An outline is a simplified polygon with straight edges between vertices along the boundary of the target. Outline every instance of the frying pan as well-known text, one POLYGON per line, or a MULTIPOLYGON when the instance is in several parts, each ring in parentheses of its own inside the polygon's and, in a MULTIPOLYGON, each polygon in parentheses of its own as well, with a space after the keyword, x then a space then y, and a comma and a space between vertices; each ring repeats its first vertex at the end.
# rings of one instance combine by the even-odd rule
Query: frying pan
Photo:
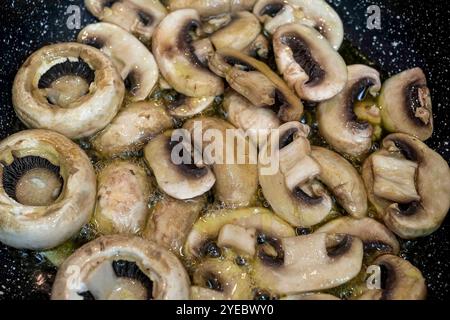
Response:
MULTIPOLYGON (((445 0, 426 1, 404 0, 331 0, 330 2, 336 9, 344 22, 347 46, 351 45, 370 60, 385 78, 402 70, 416 66, 420 66, 425 70, 432 93, 435 127, 433 137, 427 141, 428 145, 442 155, 448 162, 450 158, 449 120, 450 114, 446 109, 450 102, 449 80, 447 76, 450 59, 446 44, 448 40, 448 24, 450 10, 445 0), (381 29, 367 29, 367 8, 371 5, 378 5, 381 13, 381 29)), ((11 101, 11 90, 14 77, 19 67, 30 54, 46 44, 64 41, 74 40, 79 30, 68 28, 66 23, 69 16, 66 12, 70 5, 79 6, 81 15, 81 28, 96 20, 84 9, 83 0, 0 0, 1 21, 0 44, 0 139, 25 128, 15 116, 11 101)), ((0 299, 48 299, 56 270, 37 253, 26 251, 19 251, 0 244, 0 299)), ((430 236, 412 241, 403 241, 402 255, 422 271, 427 281, 429 299, 444 300, 449 298, 450 288, 450 217, 446 218, 441 228, 430 236)), ((356 54, 346 60, 359 59, 356 54)))

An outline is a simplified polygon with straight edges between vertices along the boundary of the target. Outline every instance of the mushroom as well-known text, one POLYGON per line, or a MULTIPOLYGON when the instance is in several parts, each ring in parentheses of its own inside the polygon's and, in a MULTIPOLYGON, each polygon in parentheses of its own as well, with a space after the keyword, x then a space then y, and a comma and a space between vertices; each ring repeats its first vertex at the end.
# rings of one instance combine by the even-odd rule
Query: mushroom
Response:
POLYGON ((208 108, 213 104, 215 97, 201 97, 203 98, 188 97, 182 94, 176 93, 166 105, 168 113, 174 117, 179 118, 185 118, 193 116, 202 112, 208 108))
POLYGON ((223 48, 216 52, 209 62, 210 69, 218 75, 225 78, 231 87, 250 101, 254 106, 271 108, 283 122, 299 120, 303 112, 303 106, 300 99, 290 90, 281 78, 264 63, 233 49, 223 48))
POLYGON ((418 139, 403 133, 389 134, 383 141, 381 148, 366 159, 362 168, 362 175, 368 194, 369 200, 375 207, 378 213, 390 230, 402 238, 409 239, 429 235, 437 229, 445 218, 450 206, 450 172, 447 162, 438 154, 418 139))
POLYGON ((309 235, 277 239, 271 242, 269 248, 262 245, 258 248, 257 258, 253 267, 253 274, 257 287, 270 290, 278 294, 291 294, 328 289, 338 286, 349 281, 359 273, 362 265, 363 253, 363 246, 360 240, 349 235, 337 234, 330 235, 323 233, 317 233, 309 235))
POLYGON ((263 138, 266 138, 271 129, 275 129, 280 126, 280 122, 276 114, 272 110, 264 108, 260 108, 253 105, 245 98, 232 90, 228 90, 225 95, 222 106, 226 113, 226 119, 236 127, 241 129, 249 134, 249 138, 255 147, 266 142, 263 138))
POLYGON ((320 175, 320 166, 311 156, 310 144, 307 138, 309 131, 309 127, 298 122, 288 122, 279 127, 278 132, 272 132, 267 143, 259 154, 259 180, 264 196, 271 206, 274 212, 294 226, 310 227, 320 222, 330 213, 332 206, 332 200, 325 189, 316 178, 320 175))
POLYGON ((327 100, 335 96, 342 91, 345 86, 347 79, 347 69, 344 60, 316 30, 307 26, 292 23, 281 26, 277 29, 273 36, 273 48, 278 69, 287 83, 289 87, 294 89, 301 98, 310 101, 322 101, 327 100))
POLYGON ((48 130, 25 130, 8 137, 0 143, 0 241, 10 246, 22 249, 41 250, 55 247, 65 242, 77 233, 90 219, 95 203, 96 185, 95 174, 90 160, 80 147, 62 135, 48 130))
POLYGON ((129 93, 131 101, 138 101, 146 99, 153 89, 158 79, 159 74, 158 67, 153 56, 147 48, 140 41, 120 27, 109 23, 97 23, 86 26, 78 35, 78 42, 93 46, 100 50, 109 57, 110 57, 125 83, 125 86, 129 93))
POLYGON ((319 228, 314 232, 321 233, 339 233, 348 234, 359 238, 363 243, 365 251, 378 255, 387 253, 398 254, 400 249, 400 246, 394 234, 393 234, 382 224, 371 218, 366 217, 361 219, 357 219, 349 217, 343 217, 332 220, 319 228))
POLYGON ((169 10, 172 11, 188 8, 194 9, 203 17, 219 16, 223 14, 236 12, 246 10, 251 10, 256 0, 191 0, 169 0, 169 10))
POLYGON ((152 189, 148 176, 144 168, 140 165, 131 161, 123 160, 115 160, 105 165, 97 174, 98 186, 96 208, 94 214, 94 220, 98 231, 103 234, 114 234, 118 233, 131 234, 137 234, 143 230, 148 213, 148 202, 152 189))
POLYGON ((347 154, 351 156, 358 157, 368 152, 372 144, 372 136, 374 129, 372 125, 368 122, 359 120, 355 114, 353 109, 356 102, 364 100, 367 92, 374 96, 379 90, 381 85, 378 71, 372 68, 362 65, 352 65, 348 67, 348 81, 343 91, 331 99, 320 103, 317 109, 317 117, 320 133, 331 146, 338 152, 347 154))
POLYGON ((200 98, 214 96, 222 94, 224 89, 222 80, 207 69, 207 68, 194 53, 193 38, 192 34, 195 32, 200 32, 201 25, 198 14, 194 9, 184 9, 172 12, 165 17, 158 26, 155 32, 152 42, 153 53, 155 57, 161 72, 167 82, 177 91, 187 96, 200 98))
MULTIPOLYGON (((205 215, 195 223, 187 238, 184 248, 185 257, 202 258, 206 257, 217 258, 220 254, 217 242, 221 232, 224 238, 223 231, 224 227, 229 228, 230 225, 239 227, 247 232, 252 230, 257 232, 257 235, 261 238, 275 238, 290 237, 295 235, 294 229, 284 221, 273 214, 270 210, 263 208, 242 208, 238 209, 225 209, 217 211, 212 211, 205 215)), ((227 247, 234 248, 244 246, 248 247, 249 243, 255 245, 254 241, 252 240, 227 247)))
POLYGON ((150 139, 165 130, 170 129, 173 125, 172 119, 167 113, 164 108, 154 101, 144 101, 131 103, 121 110, 108 126, 93 137, 91 141, 94 149, 103 157, 110 157, 128 152, 135 152, 141 150, 145 143, 150 139))
POLYGON ((89 12, 101 21, 112 23, 121 27, 132 34, 145 43, 149 42, 156 27, 166 15, 167 11, 163 5, 157 0, 85 0, 85 5, 89 12))
POLYGON ((254 13, 264 25, 265 29, 273 35, 277 28, 289 23, 293 23, 305 25, 315 29, 324 37, 325 37, 334 49, 338 50, 341 45, 344 35, 343 25, 341 19, 334 9, 323 0, 258 0, 252 9, 254 13))
POLYGON ((325 293, 307 293, 303 294, 295 294, 286 296, 280 299, 283 300, 330 300, 328 301, 335 300, 340 300, 340 299, 333 295, 325 293))
POLYGON ((381 270, 381 288, 379 289, 366 290, 358 299, 363 300, 424 300, 426 297, 427 288, 426 287, 425 280, 420 271, 409 262, 397 256, 387 254, 379 257, 373 262, 373 265, 379 266, 381 270))
POLYGON ((153 207, 143 234, 144 238, 151 240, 158 244, 163 246, 178 255, 182 255, 182 248, 193 225, 198 218, 201 211, 206 203, 206 197, 202 196, 184 201, 175 199, 167 195, 163 195, 162 199, 153 207))
POLYGON ((56 300, 78 300, 137 299, 180 300, 189 298, 190 285, 188 276, 182 264, 173 254, 150 241, 135 236, 113 235, 98 238, 84 245, 68 258, 59 269, 53 285, 51 299, 56 300))
POLYGON ((313 146, 311 149, 311 157, 317 162, 320 167, 320 172, 318 179, 329 189, 336 199, 339 204, 344 208, 347 213, 356 218, 361 218, 367 216, 367 196, 363 180, 355 168, 345 159, 338 154, 330 150, 320 147, 313 146))
POLYGON ((214 189, 214 193, 217 199, 227 206, 237 207, 250 205, 254 201, 258 186, 257 160, 256 151, 240 132, 234 127, 226 121, 218 118, 210 117, 200 117, 188 120, 184 125, 183 128, 188 130, 193 138, 195 146, 198 150, 202 150, 205 160, 211 165, 216 179, 216 183, 214 189), (205 141, 196 141, 196 131, 203 136, 205 141), (254 155, 254 161, 252 161, 252 155, 254 155))
POLYGON ((261 34, 256 37, 252 43, 251 43, 245 48, 241 51, 245 54, 267 63, 269 59, 269 53, 270 55, 272 49, 267 38, 262 34, 261 34))
POLYGON ((185 153, 191 157, 192 152, 189 152, 188 147, 181 142, 171 140, 172 135, 172 131, 166 131, 150 141, 144 149, 144 156, 146 161, 156 178, 158 185, 164 192, 173 197, 180 200, 190 199, 201 195, 210 190, 216 181, 216 179, 210 168, 206 166, 198 166, 194 163, 175 163, 172 156, 175 152, 182 157, 185 153), (181 145, 181 149, 177 148, 181 145))
POLYGON ((31 55, 20 68, 15 78, 13 86, 12 99, 15 110, 21 121, 29 127, 48 129, 59 132, 70 138, 75 139, 89 136, 102 129, 109 123, 119 110, 123 99, 125 90, 123 81, 110 60, 96 48, 78 43, 61 43, 43 47, 31 55))
POLYGON ((215 32, 210 37, 211 41, 216 49, 226 48, 230 48, 238 50, 242 50, 251 44, 256 38, 260 34, 261 28, 259 21, 253 14, 247 11, 242 11, 231 15, 231 19, 228 24, 215 32))
POLYGON ((430 91, 427 85, 426 77, 421 68, 414 68, 402 72, 390 78, 383 83, 378 100, 380 106, 383 125, 388 131, 405 133, 414 136, 423 141, 427 139, 432 135, 433 129, 432 107, 430 91))

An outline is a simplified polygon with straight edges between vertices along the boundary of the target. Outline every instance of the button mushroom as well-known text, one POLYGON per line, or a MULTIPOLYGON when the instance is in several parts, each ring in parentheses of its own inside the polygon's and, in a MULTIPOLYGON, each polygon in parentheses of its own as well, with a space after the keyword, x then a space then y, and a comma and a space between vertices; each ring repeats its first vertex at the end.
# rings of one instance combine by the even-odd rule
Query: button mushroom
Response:
POLYGON ((366 290, 359 298, 361 300, 425 300, 427 289, 425 284, 425 280, 419 270, 407 261, 397 256, 391 255, 383 255, 376 259, 373 264, 381 268, 381 288, 379 289, 366 290))
POLYGON ((151 138, 165 130, 170 129, 173 125, 172 119, 167 113, 164 108, 154 101, 143 101, 139 102, 131 103, 121 110, 108 126, 93 137, 91 141, 94 149, 103 157, 110 157, 128 152, 135 152, 141 150, 145 143, 151 138))
POLYGON ((271 206, 274 212, 293 225, 307 227, 312 226, 322 221, 329 213, 332 207, 332 201, 325 189, 316 179, 320 174, 320 166, 311 156, 310 144, 307 138, 309 131, 309 127, 298 122, 289 122, 280 126, 278 137, 273 138, 274 132, 270 136, 268 142, 259 156, 259 180, 264 196, 271 206), (278 152, 278 157, 274 159, 274 155, 278 152), (274 166, 279 160, 279 166, 274 166), (268 152, 272 153, 271 157, 268 152))
POLYGON ((317 162, 320 167, 320 172, 318 179, 324 184, 325 184, 334 196, 339 204, 344 208, 347 213, 356 218, 361 218, 367 215, 367 196, 363 180, 355 168, 345 159, 338 154, 330 150, 320 147, 313 146, 311 149, 311 157, 317 162))
POLYGON ((369 199, 390 230, 402 238, 409 239, 427 235, 435 231, 443 221, 450 207, 450 172, 447 162, 437 153, 431 149, 418 139, 403 133, 389 134, 382 142, 382 148, 366 159, 362 169, 362 176, 368 192, 369 199))
POLYGON ((127 31, 131 33, 144 42, 149 42, 156 27, 168 12, 163 5, 157 0, 85 0, 85 4, 90 13, 100 20, 118 25, 127 31))
POLYGON ((315 234, 280 239, 272 244, 273 251, 269 251, 262 246, 259 247, 256 261, 252 271, 256 284, 263 289, 268 289, 278 294, 292 294, 326 289, 336 287, 352 279, 360 272, 363 256, 363 246, 360 240, 349 235, 319 233, 315 234))
MULTIPOLYGON (((356 157, 360 156, 368 152, 372 144, 372 136, 374 129, 372 125, 368 122, 359 120, 354 112, 354 107, 356 102, 364 99, 367 92, 374 96, 379 90, 381 86, 378 72, 372 68, 362 65, 352 65, 348 67, 348 81, 343 91, 331 99, 320 103, 317 110, 317 117, 320 133, 326 140, 336 151, 356 157)), ((379 112, 378 107, 374 109, 379 112)))
POLYGON ((153 56, 147 48, 136 38, 121 28, 115 25, 107 23, 97 23, 86 26, 78 35, 78 41, 85 44, 93 46, 100 50, 105 54, 110 57, 125 83, 126 88, 129 92, 131 101, 138 101, 146 99, 153 89, 158 79, 159 74, 158 67, 153 56))
POLYGON ((225 78, 231 87, 250 101, 254 106, 271 108, 283 122, 299 120, 303 112, 303 106, 300 99, 289 89, 282 79, 275 73, 264 63, 233 49, 224 48, 217 51, 208 63, 211 70, 220 76, 225 78))
POLYGON ((94 207, 96 190, 95 174, 91 162, 85 153, 74 143, 65 137, 55 132, 44 130, 25 130, 10 136, 0 143, 0 241, 15 248, 39 250, 52 248, 61 244, 76 234, 90 218, 94 207))
POLYGON ((357 237, 363 241, 364 250, 370 253, 374 253, 377 255, 388 253, 395 254, 399 254, 400 246, 395 236, 382 224, 371 218, 366 217, 361 219, 357 219, 349 217, 343 217, 341 218, 335 219, 318 228, 315 232, 322 233, 339 233, 348 234, 357 237))
POLYGON ((214 101, 215 97, 204 97, 200 98, 188 97, 182 94, 176 93, 166 105, 167 110, 169 114, 176 118, 181 118, 181 119, 193 116, 202 112, 212 105, 214 101))
POLYGON ((412 135, 423 141, 427 139, 432 135, 433 129, 432 104, 430 94, 430 90, 428 89, 425 75, 420 68, 414 68, 402 72, 385 81, 382 86, 378 100, 381 110, 381 115, 384 127, 391 132, 400 132, 412 135))
MULTIPOLYGON (((173 197, 180 200, 190 199, 201 195, 210 190, 216 181, 216 179, 210 168, 206 166, 198 166, 194 163, 182 163, 178 164, 174 163, 172 156, 174 149, 179 143, 176 141, 171 141, 172 131, 167 131, 150 141, 144 149, 144 156, 146 161, 156 178, 158 185, 164 192, 173 197)), ((180 153, 188 152, 188 148, 183 145, 180 153)))
POLYGON ((295 24, 287 24, 278 28, 273 37, 273 48, 278 69, 289 86, 294 89, 301 98, 310 101, 320 101, 327 100, 335 96, 344 89, 347 79, 347 70, 345 62, 342 58, 317 31, 312 28, 303 25, 295 24))
POLYGON ((100 233, 105 234, 114 234, 119 233, 136 234, 143 231, 146 218, 148 214, 148 200, 152 191, 152 187, 146 172, 144 168, 140 165, 131 161, 120 160, 116 160, 107 164, 99 171, 97 176, 98 182, 98 187, 96 208, 94 214, 95 225, 100 233))
POLYGON ((172 12, 165 17, 158 26, 155 32, 152 42, 152 50, 162 74, 167 82, 177 91, 187 96, 194 97, 209 97, 222 94, 224 89, 222 80, 207 69, 195 54, 193 44, 193 32, 200 32, 201 25, 198 14, 194 9, 183 9, 172 12))
POLYGON ((119 235, 104 236, 90 242, 80 248, 65 261, 58 271, 53 285, 51 299, 56 300, 80 300, 89 299, 93 300, 142 299, 174 300, 188 299, 190 286, 188 276, 181 262, 171 253, 150 241, 138 237, 119 235))
POLYGON ((188 120, 182 127, 190 132, 197 149, 202 148, 205 160, 211 165, 216 179, 216 183, 214 187, 214 192, 217 199, 227 206, 237 207, 242 206, 248 206, 254 201, 258 186, 258 180, 256 150, 254 150, 255 158, 253 164, 251 160, 250 145, 243 135, 240 135, 236 128, 224 120, 212 117, 201 117, 188 120), (195 133, 196 127, 200 128, 202 137, 207 136, 208 141, 203 141, 201 147, 195 139, 195 133), (229 132, 234 133, 238 133, 238 135, 228 135, 229 132), (214 154, 213 158, 208 156, 214 154))
POLYGON ((120 76, 110 60, 96 48, 78 43, 61 43, 43 47, 29 57, 18 71, 13 86, 12 98, 15 111, 22 122, 29 127, 48 129, 59 132, 70 138, 75 139, 89 136, 102 129, 109 123, 119 110, 123 99, 125 90, 123 82, 120 76))
POLYGON ((168 0, 170 12, 171 11, 188 8, 194 9, 203 17, 208 17, 245 10, 251 10, 256 0, 168 0))

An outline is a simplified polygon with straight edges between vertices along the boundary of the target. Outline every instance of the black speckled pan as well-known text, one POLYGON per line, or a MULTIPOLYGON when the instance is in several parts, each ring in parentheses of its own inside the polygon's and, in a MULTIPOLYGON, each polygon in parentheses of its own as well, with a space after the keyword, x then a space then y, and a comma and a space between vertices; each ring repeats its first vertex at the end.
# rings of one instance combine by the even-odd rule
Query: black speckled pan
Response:
MULTIPOLYGON (((420 66, 425 70, 432 92, 435 127, 433 137, 426 143, 450 161, 449 138, 449 123, 450 114, 446 109, 450 102, 449 77, 450 55, 447 44, 449 37, 448 22, 450 18, 450 10, 446 0, 423 1, 409 0, 332 0, 331 3, 337 10, 344 22, 347 40, 372 62, 386 76, 414 66, 420 66), (381 9, 381 30, 370 30, 366 28, 367 15, 366 10, 369 5, 378 5, 381 9)), ((34 51, 46 44, 75 39, 78 30, 70 30, 66 24, 68 16, 65 12, 70 5, 78 5, 81 9, 81 27, 95 20, 84 8, 82 0, 0 0, 0 58, 0 139, 25 128, 15 116, 11 102, 11 87, 16 72, 25 59, 34 51)), ((0 299, 48 299, 52 283, 56 270, 32 252, 15 251, 0 244, 0 299)), ((415 241, 408 241, 403 244, 403 255, 422 271, 427 281, 429 290, 428 297, 435 300, 444 300, 449 298, 450 290, 450 218, 447 218, 442 227, 432 235, 415 241)))

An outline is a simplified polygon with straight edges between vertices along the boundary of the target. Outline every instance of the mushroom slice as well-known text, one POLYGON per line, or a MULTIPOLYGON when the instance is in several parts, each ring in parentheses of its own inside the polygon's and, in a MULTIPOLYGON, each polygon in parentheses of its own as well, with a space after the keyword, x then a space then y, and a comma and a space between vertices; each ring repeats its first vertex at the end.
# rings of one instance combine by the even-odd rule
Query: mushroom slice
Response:
POLYGON ((278 69, 289 86, 294 89, 301 98, 310 101, 320 101, 327 100, 335 96, 342 91, 345 86, 347 79, 347 70, 346 65, 343 59, 317 31, 307 26, 296 24, 287 24, 278 28, 273 37, 273 47, 278 69))
POLYGON ((162 74, 167 82, 177 91, 185 95, 192 97, 209 97, 219 95, 223 93, 224 88, 222 80, 207 69, 195 54, 192 33, 200 31, 201 25, 198 14, 194 9, 183 9, 172 12, 165 17, 158 26, 155 32, 152 42, 152 50, 162 74))
POLYGON ((223 48, 218 50, 209 62, 209 66, 211 70, 220 76, 225 78, 231 87, 250 101, 254 105, 260 107, 266 107, 273 110, 283 122, 299 120, 303 112, 303 106, 300 99, 290 90, 281 78, 269 68, 266 64, 240 52, 233 49, 223 48))
POLYGON ((362 169, 362 175, 368 194, 369 199, 390 230, 402 238, 410 239, 431 234, 438 228, 444 219, 450 207, 450 172, 447 162, 437 153, 431 149, 418 139, 403 133, 389 134, 382 142, 382 148, 366 159, 362 169))
POLYGON ((94 216, 96 226, 99 232, 103 234, 114 234, 118 233, 135 234, 143 231, 148 213, 148 200, 152 191, 152 187, 149 182, 149 178, 144 168, 139 164, 123 160, 116 160, 107 164, 99 171, 97 176, 98 184, 97 201, 94 216))
POLYGON ((177 118, 184 118, 193 116, 200 113, 212 105, 214 101, 215 97, 207 97, 197 98, 189 97, 179 94, 177 94, 175 99, 168 104, 167 107, 169 114, 177 118))
POLYGON ((143 234, 144 238, 151 240, 158 244, 163 246, 178 255, 182 255, 182 248, 191 229, 198 217, 206 202, 206 197, 202 196, 184 201, 175 199, 167 195, 163 195, 163 198, 153 207, 143 234))
MULTIPOLYGON (((253 298, 251 280, 249 274, 242 269, 232 261, 226 260, 221 261, 216 259, 207 259, 197 266, 193 275, 193 284, 197 286, 213 290, 223 295, 223 298, 227 300, 249 300, 253 298)), ((211 295, 212 299, 217 297, 217 295, 211 295)))
POLYGON ((219 16, 223 14, 236 12, 246 10, 251 10, 256 0, 169 0, 169 10, 172 11, 188 8, 194 9, 203 17, 219 16))
POLYGON ((274 212, 293 225, 307 227, 312 226, 322 221, 330 213, 332 206, 332 201, 325 189, 316 179, 320 174, 320 166, 311 156, 310 144, 307 138, 309 131, 309 127, 298 122, 288 122, 279 127, 279 134, 274 136, 275 132, 272 132, 268 141, 259 155, 259 180, 264 196, 271 206, 274 212))
POLYGON ((77 250, 60 267, 53 285, 51 299, 56 300, 74 300, 93 299, 99 300, 112 299, 144 299, 175 300, 188 299, 190 289, 189 278, 181 262, 171 253, 152 242, 134 236, 115 235, 100 237, 88 243, 77 250))
POLYGON ((373 263, 381 268, 381 289, 366 290, 358 299, 363 300, 424 300, 426 297, 427 290, 424 278, 420 271, 409 262, 397 256, 387 254, 377 258, 373 263))
POLYGON ((312 146, 311 157, 320 165, 320 172, 318 179, 328 187, 335 197, 338 203, 344 208, 347 213, 356 218, 361 218, 367 215, 367 196, 363 180, 352 164, 338 154, 330 150, 320 147, 312 146))
POLYGON ((264 289, 268 289, 278 294, 292 294, 326 289, 336 287, 352 279, 360 272, 363 256, 363 246, 360 240, 349 235, 338 234, 328 235, 324 233, 318 233, 309 235, 278 239, 272 242, 270 251, 262 245, 258 249, 257 257, 253 270, 253 275, 257 286, 264 289))
POLYGON ((299 9, 294 8, 291 4, 286 1, 280 0, 258 0, 255 4, 253 8, 253 13, 259 18, 260 22, 264 24, 264 29, 271 34, 275 33, 276 29, 281 26, 287 24, 297 22, 300 18, 304 17, 303 12, 299 9))
POLYGON ((120 27, 109 23, 97 23, 86 26, 78 35, 78 41, 85 44, 93 46, 100 50, 105 54, 110 57, 125 82, 125 85, 131 97, 131 101, 138 101, 146 99, 153 89, 158 79, 159 74, 158 67, 153 56, 150 52, 140 41, 120 27))
POLYGON ((242 11, 231 15, 231 21, 225 26, 212 34, 210 37, 212 43, 216 49, 226 48, 230 48, 238 50, 242 50, 251 44, 256 38, 260 34, 261 28, 259 21, 252 13, 246 11, 242 11))
POLYGON ((340 300, 340 299, 333 295, 324 293, 307 293, 303 294, 295 294, 286 296, 280 299, 283 300, 340 300))
POLYGON ((335 219, 318 228, 315 232, 320 233, 339 233, 348 234, 357 237, 363 241, 365 251, 378 255, 388 253, 395 254, 399 254, 400 247, 395 235, 390 232, 384 225, 371 218, 366 217, 361 219, 357 219, 349 217, 343 217, 341 218, 335 219))
POLYGON ((245 98, 232 90, 229 90, 225 95, 224 100, 222 105, 226 113, 227 120, 235 126, 243 130, 249 134, 250 139, 255 146, 266 143, 265 137, 267 137, 271 129, 277 129, 280 125, 280 121, 276 115, 272 110, 264 108, 260 108, 253 105, 245 98))
POLYGON ((262 34, 260 34, 255 38, 253 42, 248 45, 247 47, 242 50, 243 53, 247 55, 255 58, 259 60, 267 62, 269 59, 269 53, 270 55, 272 49, 267 38, 262 34))
POLYGON ((400 132, 412 135, 423 141, 427 139, 432 135, 433 129, 432 107, 430 91, 427 85, 426 77, 421 68, 414 68, 402 72, 385 81, 382 86, 378 100, 381 110, 381 115, 384 127, 391 132, 400 132))
POLYGON ((167 11, 163 5, 157 0, 85 0, 85 4, 90 13, 100 20, 106 22, 112 23, 121 27, 134 35, 142 41, 147 43, 151 38, 155 28, 166 15, 167 11))
POLYGON ((0 143, 0 242, 13 247, 23 249, 39 250, 53 248, 65 242, 77 233, 90 219, 95 203, 96 186, 95 173, 88 157, 79 146, 60 134, 46 130, 25 130, 8 137, 0 143))
POLYGON ((103 157, 110 157, 128 152, 135 152, 141 150, 145 143, 151 138, 165 130, 170 129, 173 125, 172 119, 167 113, 162 106, 153 101, 143 101, 139 102, 131 103, 121 110, 108 126, 92 138, 91 142, 94 149, 103 157))
POLYGON ((331 99, 320 103, 317 110, 317 117, 320 133, 326 140, 336 151, 356 157, 360 156, 368 152, 372 144, 372 140, 373 126, 368 122, 359 120, 354 112, 354 107, 355 103, 364 99, 367 92, 374 96, 379 90, 381 86, 378 70, 362 65, 352 65, 348 67, 348 81, 343 91, 331 99))
MULTIPOLYGON (((237 226, 247 231, 256 230, 257 234, 265 238, 275 238, 290 237, 295 235, 294 229, 284 221, 273 214, 270 210, 263 208, 242 208, 240 209, 228 210, 228 209, 211 212, 206 215, 201 217, 194 225, 187 238, 184 248, 184 252, 186 257, 202 258, 207 256, 214 257, 212 248, 217 246, 216 242, 224 227, 230 225, 237 226)), ((254 243, 252 239, 250 242, 254 243)), ((238 244, 240 246, 245 244, 238 244)))
POLYGON ((190 199, 201 195, 210 190, 216 181, 215 177, 210 168, 205 166, 198 166, 193 163, 185 163, 183 162, 179 164, 173 161, 172 153, 178 151, 183 156, 185 152, 191 156, 190 149, 181 142, 171 140, 172 131, 167 131, 150 141, 144 149, 144 156, 146 161, 156 178, 158 185, 164 192, 173 197, 180 200, 190 199), (180 145, 183 147, 179 150, 174 148, 180 145))
POLYGON ((59 132, 72 139, 77 139, 89 136, 104 128, 117 113, 123 100, 125 89, 122 79, 110 59, 93 47, 77 43, 61 43, 43 47, 31 55, 20 68, 15 78, 12 93, 12 99, 15 110, 21 121, 29 127, 48 129, 59 132))
POLYGON ((244 135, 228 122, 219 118, 209 117, 199 117, 187 121, 183 127, 191 133, 195 146, 198 150, 202 149, 205 161, 212 166, 216 181, 214 192, 217 199, 227 206, 237 207, 242 206, 248 206, 254 201, 258 186, 257 160, 256 149, 249 143, 244 135), (196 132, 207 141, 201 142, 202 146, 195 140, 196 132))

